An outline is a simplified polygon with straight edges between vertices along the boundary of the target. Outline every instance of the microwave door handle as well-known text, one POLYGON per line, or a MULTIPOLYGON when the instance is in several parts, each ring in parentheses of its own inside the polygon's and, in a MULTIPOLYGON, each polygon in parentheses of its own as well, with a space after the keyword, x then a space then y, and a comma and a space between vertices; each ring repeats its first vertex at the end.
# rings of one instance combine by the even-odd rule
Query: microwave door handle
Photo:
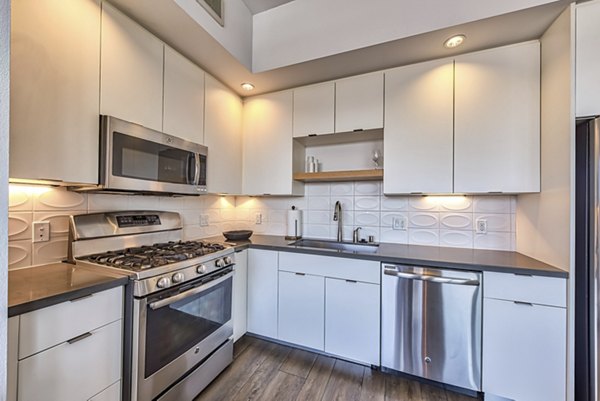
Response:
POLYGON ((200 159, 200 155, 199 153, 195 153, 195 168, 194 185, 199 185, 200 177, 201 164, 200 159))
POLYGON ((195 163, 196 154, 190 154, 188 156, 186 170, 186 180, 187 184, 191 184, 189 185, 195 184, 196 180, 196 161, 195 163), (193 176, 190 174, 193 173, 193 176))

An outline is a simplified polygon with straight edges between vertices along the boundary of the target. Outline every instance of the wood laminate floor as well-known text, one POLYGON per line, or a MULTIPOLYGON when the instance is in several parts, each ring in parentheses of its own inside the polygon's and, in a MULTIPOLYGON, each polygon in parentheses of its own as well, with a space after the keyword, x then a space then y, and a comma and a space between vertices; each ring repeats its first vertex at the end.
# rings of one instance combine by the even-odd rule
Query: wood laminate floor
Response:
POLYGON ((197 397, 195 401, 345 401, 474 401, 478 398, 473 398, 424 383, 373 370, 364 366, 251 337, 245 336, 234 345, 234 362, 197 397))

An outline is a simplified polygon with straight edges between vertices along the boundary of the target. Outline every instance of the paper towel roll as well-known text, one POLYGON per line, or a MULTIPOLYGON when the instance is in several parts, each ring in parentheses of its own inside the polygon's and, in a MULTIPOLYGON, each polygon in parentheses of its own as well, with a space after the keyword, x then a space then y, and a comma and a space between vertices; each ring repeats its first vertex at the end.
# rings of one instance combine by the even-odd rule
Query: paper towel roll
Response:
POLYGON ((302 210, 293 209, 288 211, 287 220, 287 237, 293 237, 298 238, 302 236, 302 210))

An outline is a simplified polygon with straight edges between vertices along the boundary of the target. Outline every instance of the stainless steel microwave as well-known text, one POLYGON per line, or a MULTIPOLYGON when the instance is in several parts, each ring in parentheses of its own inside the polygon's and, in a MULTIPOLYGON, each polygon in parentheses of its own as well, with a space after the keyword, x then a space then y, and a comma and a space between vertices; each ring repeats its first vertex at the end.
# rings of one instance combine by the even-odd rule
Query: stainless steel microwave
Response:
POLYGON ((163 193, 178 194, 201 194, 206 192, 207 166, 207 147, 110 116, 103 115, 101 119, 101 126, 100 183, 103 190, 109 190, 131 192, 163 193))

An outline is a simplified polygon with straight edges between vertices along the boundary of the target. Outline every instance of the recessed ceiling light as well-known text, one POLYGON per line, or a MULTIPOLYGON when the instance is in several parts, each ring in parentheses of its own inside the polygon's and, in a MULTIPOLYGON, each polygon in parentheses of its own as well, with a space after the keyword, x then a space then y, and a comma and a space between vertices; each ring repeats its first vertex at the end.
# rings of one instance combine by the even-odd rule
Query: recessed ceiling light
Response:
POLYGON ((244 90, 249 91, 253 90, 254 89, 254 85, 250 83, 242 83, 241 86, 244 90))
POLYGON ((444 43, 444 47, 449 48, 454 48, 462 44, 466 38, 467 37, 463 34, 459 34, 451 37, 447 39, 444 43))

